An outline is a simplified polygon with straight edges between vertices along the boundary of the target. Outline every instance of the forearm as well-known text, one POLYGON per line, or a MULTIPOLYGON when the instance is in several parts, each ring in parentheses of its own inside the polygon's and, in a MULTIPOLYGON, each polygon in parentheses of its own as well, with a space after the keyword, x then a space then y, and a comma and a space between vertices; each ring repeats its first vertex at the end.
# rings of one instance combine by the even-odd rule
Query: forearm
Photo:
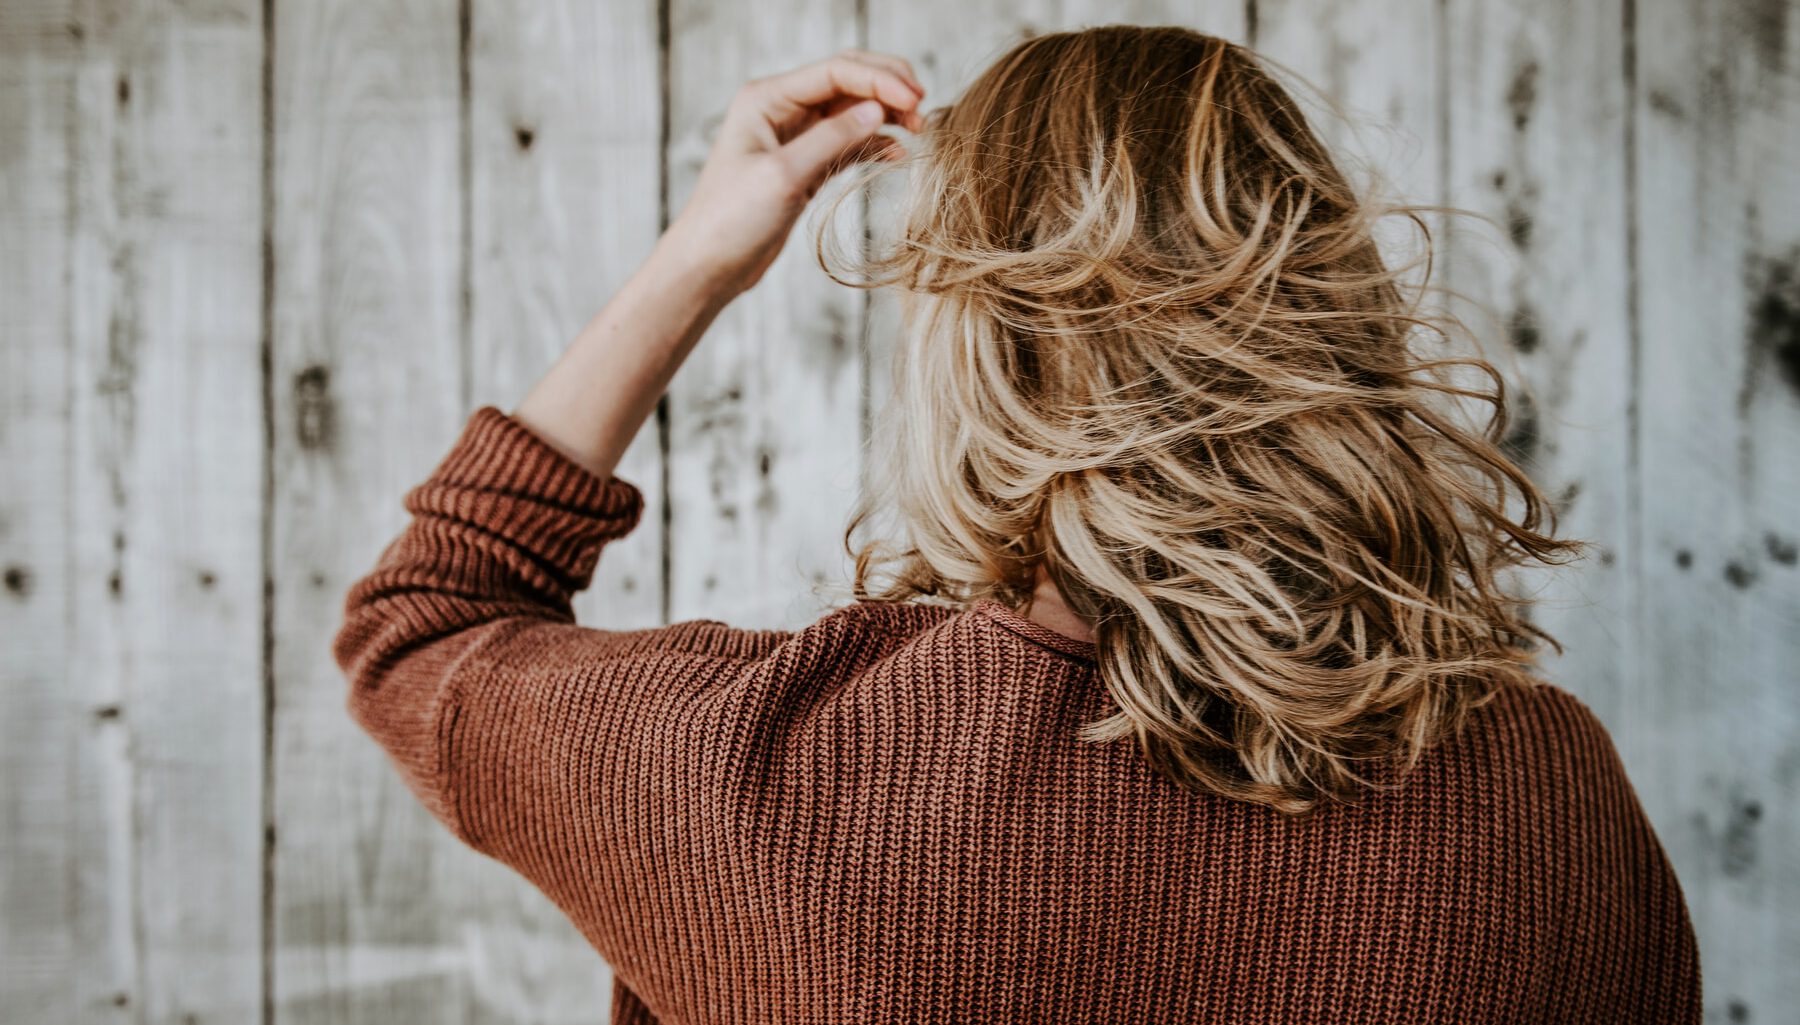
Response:
POLYGON ((727 275, 706 259, 703 248, 686 237, 678 226, 663 236, 647 260, 578 335, 557 362, 511 414, 557 450, 604 479, 610 476, 630 443, 709 324, 737 292, 727 275))

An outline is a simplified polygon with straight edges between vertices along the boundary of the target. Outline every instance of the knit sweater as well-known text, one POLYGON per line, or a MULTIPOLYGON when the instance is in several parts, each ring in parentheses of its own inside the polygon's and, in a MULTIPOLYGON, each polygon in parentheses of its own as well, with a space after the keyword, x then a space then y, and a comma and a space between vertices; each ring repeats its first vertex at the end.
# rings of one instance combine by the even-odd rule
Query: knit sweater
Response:
POLYGON ((405 497, 412 521, 350 593, 334 653, 351 680, 348 707, 429 811, 464 842, 515 869, 555 902, 615 970, 614 1023, 1074 1022, 1337 1023, 1636 1023, 1701 1021, 1696 945, 1679 885, 1602 726, 1580 701, 1551 684, 1505 694, 1387 789, 1303 819, 1179 787, 1150 768, 1135 745, 1082 742, 1075 729, 1112 711, 1088 643, 1052 631, 991 600, 967 606, 855 602, 795 631, 737 629, 710 619, 625 631, 576 625, 570 597, 589 583, 603 545, 630 532, 642 512, 638 488, 576 465, 502 411, 481 408, 434 474, 405 497))

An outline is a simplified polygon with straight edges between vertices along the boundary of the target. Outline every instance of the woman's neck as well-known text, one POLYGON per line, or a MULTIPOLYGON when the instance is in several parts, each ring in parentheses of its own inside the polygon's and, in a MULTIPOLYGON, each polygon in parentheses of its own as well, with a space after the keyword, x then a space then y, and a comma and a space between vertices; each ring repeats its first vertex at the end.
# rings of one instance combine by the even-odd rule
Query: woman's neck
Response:
POLYGON ((1087 642, 1095 640, 1090 625, 1071 610, 1046 572, 1040 567, 1037 577, 1037 584, 1027 609, 1022 614, 1026 619, 1063 635, 1087 642))

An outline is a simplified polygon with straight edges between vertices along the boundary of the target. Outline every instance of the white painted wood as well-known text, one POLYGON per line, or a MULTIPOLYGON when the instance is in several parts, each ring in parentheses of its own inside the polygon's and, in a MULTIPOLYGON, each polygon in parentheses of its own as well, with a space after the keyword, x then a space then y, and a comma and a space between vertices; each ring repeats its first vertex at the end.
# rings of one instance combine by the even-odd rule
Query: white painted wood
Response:
POLYGON ((26 143, 30 172, 9 195, 38 249, 7 274, 8 309, 30 312, 5 344, 32 392, 6 407, 34 455, 15 466, 52 491, 9 492, 42 507, 7 515, 8 558, 24 575, 10 594, 35 620, 18 640, 29 653, 18 694, 7 686, 7 730, 20 729, 22 800, 7 832, 21 840, 21 861, 7 857, 7 1007, 16 997, 44 1021, 246 1020, 261 1010, 261 446, 260 367, 261 24, 255 3, 220 3, 201 10, 162 4, 50 6, 7 18, 7 47, 30 47, 5 124, 26 143), (61 926, 39 920, 46 900, 60 901, 61 926), (31 965, 14 979, 12 951, 31 965), (11 931, 46 926, 41 938, 11 931), (67 461, 46 473, 42 460, 67 461))
MULTIPOLYGON (((609 3, 506 1, 475 4, 470 56, 471 128, 471 389, 474 401, 512 409, 574 336, 648 253, 660 230, 661 75, 656 0, 609 3)), ((662 621, 661 441, 653 420, 628 450, 617 473, 644 492, 646 513, 632 536, 609 545, 593 587, 576 601, 582 622, 622 628, 649 627, 662 621)))
MULTIPOLYGON (((669 394, 670 614, 675 620, 706 615, 744 626, 796 626, 816 619, 825 603, 807 590, 815 583, 841 583, 848 575, 839 540, 854 494, 860 462, 861 294, 832 283, 819 268, 803 232, 793 240, 756 289, 727 308, 674 381, 669 394)), ((741 82, 830 55, 857 42, 856 4, 848 0, 796 0, 778 16, 763 6, 670 0, 670 164, 672 211, 687 197, 726 105, 741 82)))
MULTIPOLYGON (((1613 729, 1628 729, 1625 709, 1641 673, 1630 593, 1638 569, 1631 531, 1630 431, 1631 345, 1628 236, 1625 49, 1620 40, 1621 5, 1615 1, 1571 6, 1542 0, 1450 0, 1445 32, 1455 73, 1447 76, 1449 201, 1492 221, 1452 220, 1445 253, 1451 282, 1485 309, 1466 318, 1487 357, 1506 375, 1516 418, 1507 448, 1552 500, 1559 514, 1559 535, 1590 540, 1598 546, 1579 564, 1524 573, 1518 586, 1539 597, 1533 619, 1566 645, 1562 657, 1547 648, 1540 662, 1544 676, 1582 696, 1613 729)), ((1636 751, 1627 768, 1648 771, 1650 752, 1636 751)))
POLYGON ((86 28, 75 29, 71 3, 28 8, 0 7, 0 141, 11 162, 0 184, 0 575, 5 654, 0 663, 0 1008, 44 1021, 95 1022, 128 1020, 129 1010, 107 1007, 113 993, 129 994, 136 972, 136 947, 113 927, 129 920, 130 890, 123 873, 113 873, 108 836, 115 786, 124 772, 123 756, 106 721, 92 721, 87 700, 107 683, 72 679, 69 670, 75 578, 69 554, 72 466, 70 460, 71 306, 66 274, 71 260, 78 84, 86 28))
POLYGON ((274 33, 275 261, 273 393, 275 705, 272 998, 277 1023, 531 1021, 511 978, 495 978, 487 969, 488 952, 515 948, 531 938, 512 917, 496 922, 484 917, 523 885, 493 869, 429 817, 346 711, 347 683, 329 656, 346 591, 405 524, 400 497, 430 471, 462 427, 462 216, 460 38, 457 4, 448 0, 340 0, 277 4, 274 33))
POLYGON ((1800 826, 1800 573, 1794 556, 1800 541, 1800 250, 1800 18, 1788 3, 1640 2, 1635 11, 1634 150, 1638 328, 1636 499, 1642 572, 1636 583, 1643 660, 1629 698, 1626 737, 1640 792, 1657 819, 1684 885, 1701 940, 1709 1020, 1781 1021, 1800 1001, 1800 826))

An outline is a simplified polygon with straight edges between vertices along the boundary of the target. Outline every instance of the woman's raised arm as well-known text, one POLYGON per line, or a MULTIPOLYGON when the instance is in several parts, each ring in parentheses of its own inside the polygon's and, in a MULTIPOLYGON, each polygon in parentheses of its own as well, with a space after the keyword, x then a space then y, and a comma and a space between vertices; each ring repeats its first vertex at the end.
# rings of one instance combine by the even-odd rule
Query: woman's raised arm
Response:
POLYGON ((604 479, 610 473, 710 321, 731 299, 754 284, 775 258, 808 200, 832 173, 852 162, 898 154, 899 145, 877 131, 886 122, 917 130, 923 90, 907 63, 896 57, 848 50, 833 58, 744 85, 732 100, 692 197, 642 266, 579 335, 553 368, 517 407, 514 416, 559 451, 604 479))

